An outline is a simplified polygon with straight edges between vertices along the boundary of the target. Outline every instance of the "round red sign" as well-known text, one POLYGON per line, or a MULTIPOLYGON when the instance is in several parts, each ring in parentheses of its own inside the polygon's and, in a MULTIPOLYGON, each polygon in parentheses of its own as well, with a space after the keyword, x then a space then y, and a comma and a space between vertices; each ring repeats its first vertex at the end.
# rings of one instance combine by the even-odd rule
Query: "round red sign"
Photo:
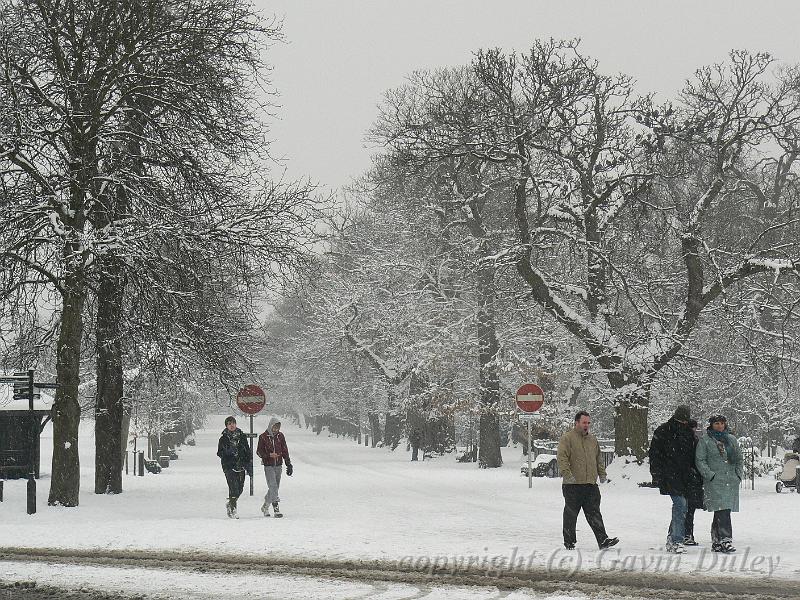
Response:
POLYGON ((264 392, 259 386, 253 385, 247 385, 238 391, 236 399, 237 405, 242 412, 249 414, 255 414, 261 411, 264 407, 266 403, 266 397, 264 392))
POLYGON ((539 385, 529 383, 521 386, 518 390, 516 396, 516 404, 520 411, 527 413, 532 413, 538 411, 544 403, 544 392, 539 385))

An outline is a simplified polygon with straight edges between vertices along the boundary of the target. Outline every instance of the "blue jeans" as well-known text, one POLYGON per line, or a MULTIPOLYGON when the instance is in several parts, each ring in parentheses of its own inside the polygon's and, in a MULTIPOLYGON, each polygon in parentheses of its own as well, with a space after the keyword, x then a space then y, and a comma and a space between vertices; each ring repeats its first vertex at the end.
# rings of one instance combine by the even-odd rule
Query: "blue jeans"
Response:
POLYGON ((688 507, 688 502, 686 497, 677 495, 670 495, 673 503, 672 508, 672 513, 671 522, 668 535, 673 543, 683 543, 685 538, 685 519, 688 507))

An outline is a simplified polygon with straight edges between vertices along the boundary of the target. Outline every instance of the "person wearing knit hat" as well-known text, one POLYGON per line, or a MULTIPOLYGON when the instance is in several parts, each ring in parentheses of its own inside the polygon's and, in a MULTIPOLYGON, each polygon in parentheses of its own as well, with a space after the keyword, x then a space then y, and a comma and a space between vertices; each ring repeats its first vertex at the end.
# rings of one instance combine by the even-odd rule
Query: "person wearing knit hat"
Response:
POLYGON ((728 430, 726 418, 722 415, 714 415, 709 418, 709 427, 696 446, 696 466, 703 478, 704 486, 704 507, 706 511, 714 513, 711 530, 712 544, 712 552, 732 553, 736 550, 732 542, 731 512, 737 512, 739 508, 739 487, 743 477, 743 457, 737 440, 728 430))
POLYGON ((695 456, 695 438, 688 425, 691 415, 690 408, 686 405, 679 405, 669 420, 657 428, 653 435, 648 455, 653 482, 658 486, 662 495, 669 495, 672 501, 672 510, 666 545, 666 551, 676 553, 685 553, 685 521, 688 505, 687 497, 690 489, 695 456))
POLYGON ((682 423, 687 423, 691 420, 691 416, 690 407, 687 405, 678 405, 673 415, 673 418, 682 423))

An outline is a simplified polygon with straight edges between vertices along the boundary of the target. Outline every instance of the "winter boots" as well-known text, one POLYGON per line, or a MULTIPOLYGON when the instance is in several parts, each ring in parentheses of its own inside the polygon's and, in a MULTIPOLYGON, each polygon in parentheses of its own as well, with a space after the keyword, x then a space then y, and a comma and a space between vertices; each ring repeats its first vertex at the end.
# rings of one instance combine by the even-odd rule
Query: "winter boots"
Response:
POLYGON ((280 518, 283 516, 281 512, 280 511, 278 502, 273 502, 272 504, 274 515, 276 518, 280 518))
POLYGON ((226 504, 227 515, 229 518, 238 519, 237 504, 237 498, 229 498, 226 504))
POLYGON ((699 544, 695 540, 693 536, 694 535, 688 535, 684 538, 684 542, 683 542, 685 546, 698 546, 699 544))
POLYGON ((677 543, 673 542, 671 538, 668 536, 665 546, 666 551, 670 553, 681 554, 685 553, 686 549, 683 543, 677 543))
POLYGON ((736 549, 732 544, 731 540, 727 540, 720 543, 712 543, 712 552, 731 553, 736 551, 736 549))
POLYGON ((271 516, 269 510, 269 505, 267 502, 263 502, 265 503, 261 506, 261 512, 263 513, 264 517, 269 517, 271 516))

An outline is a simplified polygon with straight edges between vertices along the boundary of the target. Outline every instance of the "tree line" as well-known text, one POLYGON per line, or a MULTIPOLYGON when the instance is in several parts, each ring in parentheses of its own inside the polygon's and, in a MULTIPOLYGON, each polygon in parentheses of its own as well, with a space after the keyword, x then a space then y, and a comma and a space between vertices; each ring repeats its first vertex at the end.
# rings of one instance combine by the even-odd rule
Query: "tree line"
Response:
POLYGON ((578 405, 590 406, 601 429, 615 438, 617 455, 645 456, 650 421, 667 416, 675 403, 688 401, 697 411, 730 411, 734 422, 766 444, 796 430, 800 253, 797 164, 800 148, 800 71, 763 53, 734 51, 721 63, 699 68, 674 97, 665 101, 639 91, 625 74, 609 75, 573 41, 538 41, 526 52, 479 50, 468 65, 412 73, 404 84, 387 91, 369 138, 378 149, 371 170, 350 187, 346 206, 329 224, 327 246, 304 283, 288 293, 266 332, 289 395, 312 414, 331 413, 376 431, 382 422, 384 445, 394 449, 402 432, 410 440, 420 438, 420 423, 478 421, 480 465, 494 468, 502 463, 500 447, 514 436, 513 395, 520 383, 537 380, 549 389, 543 425, 556 433, 578 405))
POLYGON ((137 391, 142 395, 154 378, 161 388, 181 389, 161 411, 169 414, 204 381, 213 387, 233 386, 252 368, 257 343, 252 324, 269 283, 304 261, 320 206, 309 183, 271 179, 265 118, 271 91, 266 77, 268 45, 281 39, 279 24, 262 19, 250 3, 228 0, 137 0, 122 3, 105 0, 10 0, 0 8, 0 301, 3 311, 0 321, 10 357, 47 364, 48 355, 58 384, 52 413, 54 445, 49 505, 77 506, 79 489, 78 427, 82 410, 80 390, 93 383, 96 450, 96 493, 122 492, 123 427, 137 391))

